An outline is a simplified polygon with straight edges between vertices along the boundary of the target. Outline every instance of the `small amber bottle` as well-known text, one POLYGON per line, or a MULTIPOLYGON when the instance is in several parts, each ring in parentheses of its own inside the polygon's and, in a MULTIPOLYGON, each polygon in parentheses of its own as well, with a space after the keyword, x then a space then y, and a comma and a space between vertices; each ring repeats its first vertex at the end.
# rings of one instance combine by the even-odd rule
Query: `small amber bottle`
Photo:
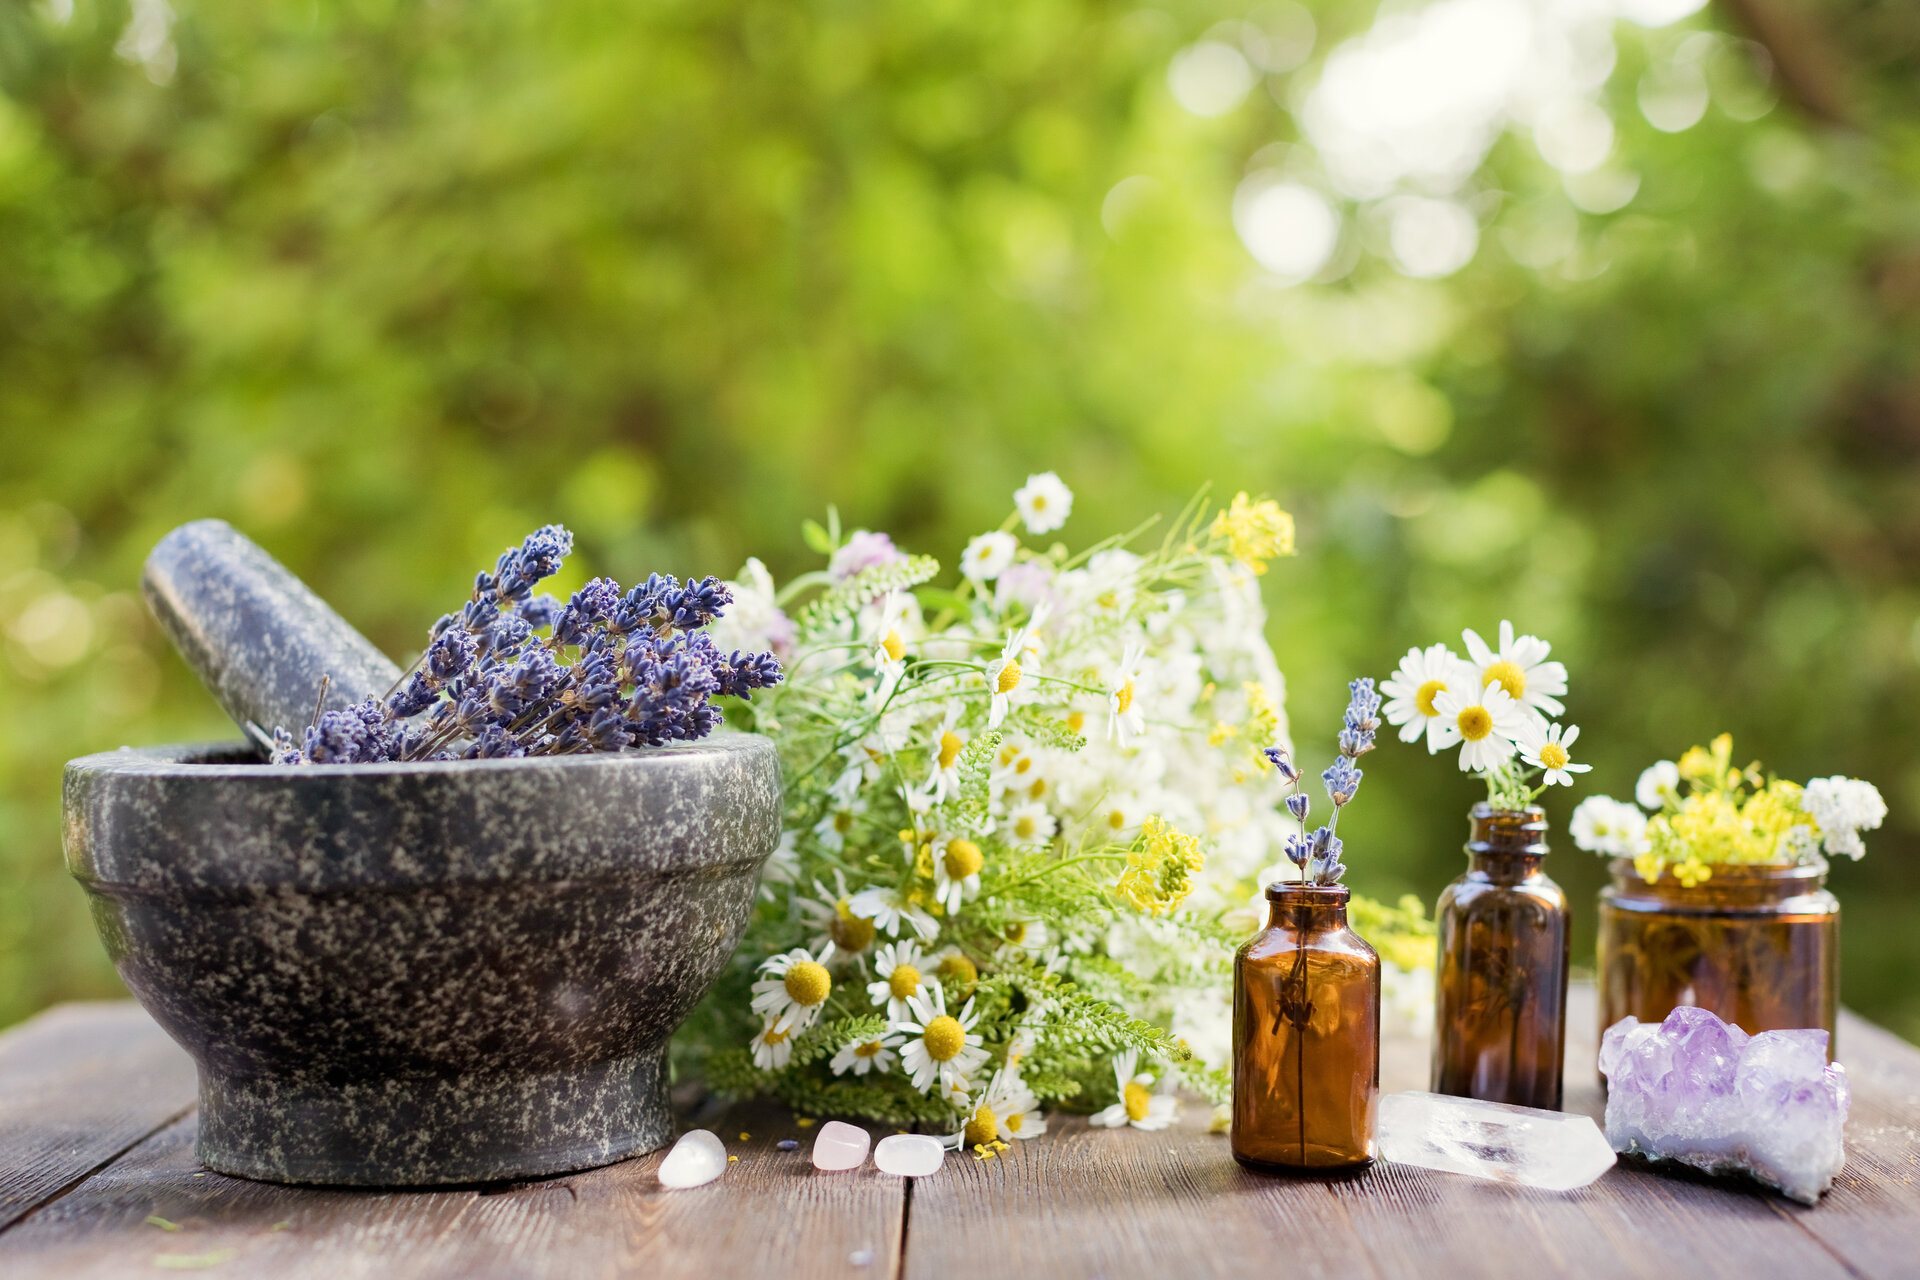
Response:
POLYGON ((1436 911, 1438 935, 1437 1001, 1431 1079, 1433 1092, 1545 1109, 1561 1107, 1569 949, 1568 913, 1566 895, 1544 872, 1546 818, 1542 809, 1495 810, 1483 801, 1470 811, 1469 869, 1442 892, 1436 911))
POLYGON ((1268 886, 1269 925, 1236 952, 1234 974, 1234 1061, 1231 1145, 1234 1158, 1246 1167, 1265 1171, 1330 1170, 1363 1167, 1372 1161, 1379 1087, 1380 966, 1376 951, 1347 925, 1348 888, 1281 882, 1268 886))

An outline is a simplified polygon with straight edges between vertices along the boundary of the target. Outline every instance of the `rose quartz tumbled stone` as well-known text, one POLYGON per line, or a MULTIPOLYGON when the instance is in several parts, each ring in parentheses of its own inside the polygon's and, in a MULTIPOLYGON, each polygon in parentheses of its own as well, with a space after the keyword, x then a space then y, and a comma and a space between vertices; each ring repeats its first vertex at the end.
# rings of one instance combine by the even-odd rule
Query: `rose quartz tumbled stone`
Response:
POLYGON ((870 1135, 863 1128, 837 1121, 828 1121, 821 1127, 812 1150, 812 1161, 816 1168, 823 1171, 840 1171, 856 1169, 865 1162, 871 1142, 870 1135))

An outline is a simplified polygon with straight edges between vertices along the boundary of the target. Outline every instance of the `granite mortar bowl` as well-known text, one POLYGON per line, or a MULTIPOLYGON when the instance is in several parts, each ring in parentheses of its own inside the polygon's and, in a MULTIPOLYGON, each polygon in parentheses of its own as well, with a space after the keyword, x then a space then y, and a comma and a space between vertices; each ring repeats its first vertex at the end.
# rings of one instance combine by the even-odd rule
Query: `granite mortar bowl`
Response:
POLYGON ((584 1169, 658 1148, 672 1135, 665 1060, 669 1038, 727 963, 750 917, 759 870, 779 838, 780 771, 775 749, 764 737, 722 735, 695 745, 569 757, 347 766, 267 767, 241 743, 122 750, 71 761, 64 776, 65 842, 69 869, 87 890, 98 930, 126 986, 200 1066, 198 1158, 216 1171, 282 1183, 397 1186, 482 1182, 584 1169))

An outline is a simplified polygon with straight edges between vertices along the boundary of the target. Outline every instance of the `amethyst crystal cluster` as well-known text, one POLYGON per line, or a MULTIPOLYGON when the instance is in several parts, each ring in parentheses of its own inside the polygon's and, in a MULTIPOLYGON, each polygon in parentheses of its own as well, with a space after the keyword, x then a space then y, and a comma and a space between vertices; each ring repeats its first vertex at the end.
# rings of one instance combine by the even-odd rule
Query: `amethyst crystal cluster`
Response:
POLYGON ((727 588, 712 576, 698 582, 655 574, 628 592, 610 579, 596 577, 564 603, 533 588, 558 571, 572 547, 572 535, 560 525, 547 525, 501 555, 492 573, 481 571, 462 610, 441 617, 419 662, 387 696, 319 715, 298 742, 285 727, 275 729, 273 760, 281 764, 325 764, 557 755, 699 739, 721 723, 721 712, 708 701, 714 695, 745 697, 780 680, 781 668, 771 653, 722 652, 705 631, 731 601, 727 588))
POLYGON ((1598 1062, 1607 1079, 1606 1134, 1615 1150, 1684 1163, 1712 1174, 1745 1173, 1802 1203, 1815 1204, 1844 1165, 1843 1131, 1851 1097, 1843 1067, 1826 1062, 1827 1032, 1819 1029, 1769 1031, 1751 1036, 1703 1008, 1676 1007, 1661 1024, 1641 1024, 1634 1016, 1623 1019, 1605 1032, 1598 1062))

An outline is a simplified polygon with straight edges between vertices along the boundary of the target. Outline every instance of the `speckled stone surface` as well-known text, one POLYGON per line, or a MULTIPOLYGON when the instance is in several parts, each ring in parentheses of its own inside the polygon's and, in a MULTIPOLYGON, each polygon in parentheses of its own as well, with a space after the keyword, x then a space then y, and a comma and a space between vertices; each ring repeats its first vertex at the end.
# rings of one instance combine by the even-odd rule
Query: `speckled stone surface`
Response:
POLYGON ((218 1171, 280 1182, 389 1186, 478 1182, 586 1168, 657 1148, 672 1137, 664 1068, 667 1040, 727 962, 749 917, 760 867, 778 840, 780 775, 773 744, 753 735, 723 735, 689 746, 555 758, 280 768, 253 763, 244 744, 129 749, 71 761, 64 784, 68 867, 87 889, 98 929, 127 987, 200 1064, 199 1158, 218 1171))
POLYGON ((328 675, 327 708, 343 708, 387 691, 400 677, 400 669, 301 581, 258 546, 222 520, 206 519, 179 526, 157 544, 145 564, 142 584, 149 606, 189 665, 242 730, 250 719, 270 734, 275 727, 286 727, 296 735, 313 719, 322 675, 328 675))

